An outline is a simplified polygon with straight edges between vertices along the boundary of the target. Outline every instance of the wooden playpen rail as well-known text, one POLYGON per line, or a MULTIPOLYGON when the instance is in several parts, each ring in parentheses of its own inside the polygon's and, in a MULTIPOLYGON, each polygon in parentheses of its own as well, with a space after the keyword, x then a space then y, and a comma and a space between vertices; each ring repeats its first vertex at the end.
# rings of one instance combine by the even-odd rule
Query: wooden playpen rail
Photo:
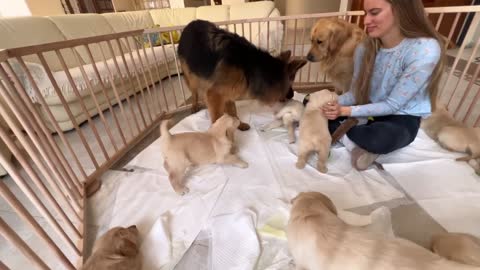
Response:
MULTIPOLYGON (((190 109, 188 92, 183 83, 175 43, 184 26, 178 26, 119 33, 10 49, 0 51, 0 117, 0 140, 15 157, 18 165, 11 161, 8 155, 1 151, 0 162, 22 194, 15 194, 4 181, 0 181, 0 195, 23 221, 45 244, 44 248, 52 254, 51 261, 39 256, 36 247, 29 246, 4 219, 0 216, 0 233, 10 244, 36 267, 42 269, 57 267, 73 269, 82 265, 84 252, 85 230, 85 204, 88 193, 98 187, 100 176, 153 130, 166 116, 190 109), (42 227, 32 214, 35 210, 47 222, 47 227, 42 227), (67 115, 67 128, 59 123, 67 115), (27 200, 19 200, 22 195, 27 200)), ((438 30, 445 17, 452 15, 453 19, 446 41, 456 43, 452 36, 462 15, 468 14, 471 27, 467 27, 457 51, 449 57, 440 98, 454 114, 456 118, 472 126, 480 126, 480 95, 478 75, 480 64, 475 62, 480 39, 474 38, 480 19, 480 6, 429 8, 427 13, 437 16, 435 24, 438 30), (468 60, 461 58, 471 40, 473 44, 468 60)), ((364 11, 351 11, 344 13, 340 12, 218 22, 220 26, 244 36, 255 44, 273 53, 288 49, 297 57, 304 57, 309 48, 309 30, 319 17, 342 17, 350 22, 359 24, 364 11)), ((318 69, 318 64, 310 63, 298 73, 294 87, 298 91, 307 92, 329 86, 328 79, 318 69)), ((0 263, 0 268, 7 268, 8 262, 0 263)))

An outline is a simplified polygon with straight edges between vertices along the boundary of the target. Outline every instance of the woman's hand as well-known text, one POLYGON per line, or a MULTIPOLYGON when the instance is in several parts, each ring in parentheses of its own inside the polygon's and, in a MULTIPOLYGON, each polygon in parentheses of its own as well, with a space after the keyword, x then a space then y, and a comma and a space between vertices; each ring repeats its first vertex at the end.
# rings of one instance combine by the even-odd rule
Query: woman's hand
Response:
POLYGON ((332 120, 334 120, 340 116, 350 116, 351 111, 351 107, 343 107, 338 104, 338 102, 334 101, 335 102, 330 102, 323 106, 322 108, 323 112, 327 119, 332 120))
POLYGON ((340 116, 341 107, 339 103, 335 101, 333 102, 329 102, 325 105, 322 108, 323 112, 327 119, 331 120, 335 120, 336 118, 340 116))

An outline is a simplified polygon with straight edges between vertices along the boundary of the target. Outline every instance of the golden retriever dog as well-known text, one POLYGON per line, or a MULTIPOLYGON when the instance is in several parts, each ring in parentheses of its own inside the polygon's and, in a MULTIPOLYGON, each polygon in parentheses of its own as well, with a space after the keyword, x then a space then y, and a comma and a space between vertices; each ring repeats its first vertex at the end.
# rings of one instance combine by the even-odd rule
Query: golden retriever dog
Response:
POLYGON ((161 135, 160 140, 162 151, 164 158, 164 167, 168 173, 170 182, 175 192, 181 195, 187 194, 189 190, 185 185, 184 180, 184 176, 186 169, 193 165, 193 166, 209 164, 229 164, 244 168, 248 168, 248 163, 242 160, 233 153, 236 151, 234 147, 233 134, 240 124, 239 118, 224 114, 205 132, 189 132, 172 135, 168 129, 168 121, 163 121, 161 125, 161 135))
POLYGON ((315 151, 318 155, 317 170, 323 173, 328 172, 326 164, 328 157, 332 139, 328 129, 328 121, 321 109, 326 103, 336 101, 338 97, 337 94, 327 89, 322 90, 311 94, 300 123, 299 132, 299 136, 298 157, 296 165, 297 169, 304 169, 310 154, 315 151))
POLYGON ((319 62, 321 71, 323 72, 331 79, 338 95, 349 90, 353 73, 353 66, 355 49, 359 43, 361 43, 365 36, 365 32, 356 25, 341 19, 335 18, 321 18, 316 22, 311 31, 311 48, 307 56, 307 60, 313 62, 319 62))
POLYGON ((459 161, 468 161, 472 159, 480 159, 480 128, 466 127, 461 123, 452 118, 444 107, 438 107, 431 116, 426 119, 422 120, 421 126, 428 136, 435 140, 444 148, 450 151, 465 153, 468 153, 468 156, 456 159, 459 161))
POLYGON ((432 239, 431 246, 433 252, 441 256, 450 260, 455 261, 460 263, 472 265, 480 267, 480 239, 474 236, 469 234, 459 233, 446 233, 444 234, 435 235, 432 239))
POLYGON ((470 266, 447 260, 412 242, 399 238, 389 237, 382 234, 374 233, 363 227, 356 227, 347 224, 337 217, 337 211, 331 200, 320 192, 303 192, 293 199, 290 218, 287 227, 287 237, 289 249, 293 257, 298 270, 403 270, 442 270, 479 269, 478 267, 470 266))
POLYGON ((295 124, 299 122, 303 114, 304 110, 304 106, 302 102, 293 99, 286 102, 284 106, 277 112, 275 114, 275 120, 270 123, 261 129, 261 131, 265 131, 269 130, 283 126, 287 128, 289 141, 290 143, 294 143, 296 139, 295 138, 295 124))
POLYGON ((119 227, 112 228, 95 241, 92 253, 82 268, 84 270, 141 270, 141 256, 139 253, 139 232, 136 226, 134 225, 127 228, 119 227))

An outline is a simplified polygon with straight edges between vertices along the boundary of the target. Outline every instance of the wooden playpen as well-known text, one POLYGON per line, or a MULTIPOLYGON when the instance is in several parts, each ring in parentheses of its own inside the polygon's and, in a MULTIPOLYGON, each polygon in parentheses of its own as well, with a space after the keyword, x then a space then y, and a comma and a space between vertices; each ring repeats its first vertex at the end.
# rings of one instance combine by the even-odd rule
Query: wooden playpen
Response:
MULTIPOLYGON (((50 260, 38 255, 38 248, 27 243, 19 235, 17 228, 11 227, 0 215, 0 233, 6 241, 2 243, 3 248, 8 245, 37 269, 58 268, 73 269, 81 267, 84 257, 84 245, 86 237, 86 199, 89 192, 97 187, 101 176, 106 171, 168 116, 190 108, 189 92, 183 83, 175 48, 175 35, 181 34, 183 26, 125 32, 5 50, 0 51, 0 115, 4 122, 0 127, 0 139, 15 158, 14 162, 5 154, 0 155, 0 163, 9 174, 0 183, 0 194, 30 231, 42 241, 42 251, 52 255, 50 260), (40 68, 57 102, 55 107, 48 103, 45 92, 33 67, 40 68), (60 110, 67 117, 71 130, 67 131, 59 125, 55 115, 60 110), (46 57, 60 64, 64 71, 52 72, 46 57), (71 91, 65 94, 57 81, 62 75, 71 91), (46 222, 41 226, 31 211, 37 211, 46 222), (65 55, 70 52, 73 57, 68 64, 65 55), (94 54, 100 54, 102 61, 94 61, 94 54), (79 81, 85 86, 80 90, 79 81), (73 106, 71 100, 77 100, 73 106)), ((442 83, 441 98, 455 117, 470 126, 480 126, 480 62, 478 57, 480 6, 464 6, 426 9, 438 30, 448 24, 449 32, 443 34, 454 47, 448 50, 447 65, 442 83)), ((309 47, 309 29, 318 18, 338 16, 360 25, 364 11, 340 12, 221 22, 217 24, 234 31, 273 53, 290 48, 297 57, 304 57, 309 47), (266 35, 265 39, 260 38, 262 32, 266 35), (269 35, 278 35, 273 40, 269 35)), ((302 93, 328 86, 328 80, 314 63, 308 63, 297 76, 294 88, 302 93)), ((9 261, 0 262, 0 269, 8 269, 9 261)))

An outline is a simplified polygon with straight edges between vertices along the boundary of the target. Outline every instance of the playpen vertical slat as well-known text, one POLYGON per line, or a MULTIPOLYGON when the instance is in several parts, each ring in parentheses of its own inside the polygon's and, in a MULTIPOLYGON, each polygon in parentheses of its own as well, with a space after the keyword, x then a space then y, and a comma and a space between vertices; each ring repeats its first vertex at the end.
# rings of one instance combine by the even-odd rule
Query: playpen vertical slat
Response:
MULTIPOLYGON (((151 82, 151 86, 153 94, 150 92, 148 92, 150 97, 151 102, 153 107, 152 110, 153 110, 154 118, 156 118, 157 117, 155 101, 156 101, 159 111, 158 113, 161 113, 161 105, 158 98, 158 91, 156 90, 156 86, 155 81, 152 74, 152 69, 154 65, 156 67, 155 63, 153 66, 150 62, 145 47, 146 46, 142 46, 142 49, 146 64, 151 82)), ((143 40, 144 35, 141 35, 141 36, 143 40)), ((161 80, 160 76, 158 80, 161 80)))
MULTIPOLYGON (((143 68, 144 69, 142 73, 146 84, 147 86, 147 95, 149 96, 149 100, 144 100, 147 105, 147 109, 150 109, 150 106, 148 106, 150 100, 152 108, 151 107, 150 115, 151 113, 150 119, 152 123, 156 117, 155 109, 155 105, 152 93, 154 91, 155 85, 151 71, 151 67, 148 61, 148 57, 146 53, 145 48, 143 45, 141 46, 144 54, 145 60, 146 62, 143 61, 141 56, 140 51, 139 45, 135 43, 137 48, 136 49, 137 55, 139 59, 139 61, 143 68), (149 83, 146 75, 147 71, 150 78, 151 87, 152 88, 148 87, 149 83)), ((139 36, 141 37, 143 41, 143 35, 139 36)), ((133 37, 129 37, 132 38, 133 40, 133 37)))
POLYGON ((296 55, 296 51, 297 35, 297 31, 298 19, 295 19, 294 22, 294 34, 293 47, 293 51, 292 56, 295 57, 296 55))
MULTIPOLYGON (((470 116, 473 111, 474 107, 478 102, 479 104, 480 94, 480 89, 479 89, 473 98, 467 111, 463 119, 463 122, 465 122, 470 116)), ((480 65, 477 65, 477 67, 464 93, 464 97, 468 96, 473 86, 475 81, 478 77, 480 72, 480 65)), ((462 103, 461 103, 457 106, 459 107, 464 104, 462 103)))
MULTIPOLYGON (((311 70, 312 62, 308 61, 307 79, 308 84, 310 82, 311 70)), ((314 21, 314 19, 309 19, 308 22, 310 26, 311 24, 311 27, 313 27, 314 21)), ((310 41, 310 38, 309 39, 310 41)))
MULTIPOLYGON (((31 214, 27 210, 16 197, 8 188, 4 182, 0 180, 0 195, 15 211, 22 220, 29 225, 36 235, 45 242, 46 242, 47 246, 62 263, 67 269, 75 269, 75 268, 65 255, 55 243, 49 236, 42 228, 31 214)), ((8 165, 9 162, 3 163, 4 160, 2 160, 2 165, 8 165)), ((4 159, 3 155, 0 155, 0 159, 4 159)))
MULTIPOLYGON (((140 127, 137 118, 133 109, 133 106, 131 101, 130 98, 127 84, 117 60, 116 57, 112 57, 113 60, 118 73, 122 75, 120 76, 122 84, 122 85, 125 90, 125 95, 128 107, 129 107, 132 118, 134 121, 138 133, 140 133, 140 127)), ((115 56, 111 40, 107 42, 110 54, 114 55, 115 56)), ((125 69, 128 78, 132 87, 134 88, 133 84, 132 83, 128 69, 125 69)), ((122 58, 124 64, 126 62, 122 53, 122 58)), ((135 135, 132 128, 131 133, 132 131, 132 139, 135 135)), ((131 90, 134 91, 134 89, 131 90)))
POLYGON ((249 22, 249 41, 252 42, 252 22, 249 22))
MULTIPOLYGON (((134 76, 138 84, 139 91, 141 96, 144 97, 143 89, 136 63, 133 56, 132 50, 127 38, 125 38, 125 41, 127 45, 128 54, 132 63, 134 76)), ((134 87, 134 98, 141 116, 141 118, 145 128, 148 126, 144 112, 140 103, 140 97, 138 97, 136 89, 134 87)), ((151 115, 148 114, 148 112, 145 112, 150 118, 151 121, 151 115)), ((117 38, 117 42, 119 42, 119 47, 121 47, 120 42, 117 38)), ((148 109, 148 104, 147 106, 147 111, 148 109)))
MULTIPOLYGON (((150 93, 150 86, 145 74, 145 68, 142 61, 140 56, 138 47, 132 49, 128 39, 130 37, 126 36, 125 39, 126 44, 127 42, 127 47, 129 51, 129 54, 133 63, 136 76, 138 82, 140 86, 139 88, 141 97, 142 97, 145 103, 146 108, 146 112, 145 112, 148 116, 150 123, 153 122, 152 113, 149 103, 145 96, 145 92, 144 89, 146 88, 148 93, 149 91, 150 93), (135 51, 137 55, 138 59, 138 67, 137 64, 134 58, 133 51, 135 51), (145 87, 141 87, 142 84, 139 73, 140 75, 141 73, 145 83, 145 87), (141 70, 140 68, 141 65, 141 70)), ((149 125, 145 124, 145 128, 149 125)))
POLYGON ((16 91, 12 92, 12 96, 19 95, 18 102, 27 109, 26 115, 28 111, 35 121, 30 121, 34 129, 40 140, 42 145, 51 147, 54 153, 49 152, 53 158, 61 172, 64 173, 64 177, 74 186, 76 187, 80 195, 83 191, 79 180, 61 151, 58 146, 54 141, 52 136, 38 112, 33 106, 32 102, 25 89, 21 83, 17 75, 13 70, 8 61, 3 63, 3 64, 7 74, 13 81, 15 85, 16 91))
POLYGON ((270 21, 267 21, 267 45, 266 47, 268 52, 270 49, 270 21))
MULTIPOLYGON (((449 73, 448 74, 446 81, 444 85, 439 93, 440 96, 444 93, 447 86, 460 60, 461 56, 462 55, 466 44, 465 43, 467 42, 463 42, 460 47, 457 53, 453 64, 449 73)), ((474 27, 469 27, 469 28, 464 38, 464 40, 472 40, 473 37, 476 30, 476 28, 474 27)), ((473 26, 479 25, 480 21, 480 13, 476 13, 470 25, 473 26)), ((450 101, 453 97, 453 91, 452 93, 448 99, 450 103, 450 101)))
POLYGON ((459 20, 459 18, 461 14, 462 13, 457 13, 455 17, 453 25, 450 29, 450 31, 448 36, 447 41, 445 45, 445 49, 447 49, 449 44, 450 43, 453 36, 454 32, 459 20))
POLYGON ((438 31, 441 24, 443 20, 444 14, 445 13, 440 13, 440 14, 437 20, 435 27, 436 30, 438 31))
POLYGON ((244 37, 245 37, 245 33, 244 24, 246 23, 241 23, 242 35, 244 37))
POLYGON ((52 84, 54 89, 61 101, 61 102, 74 126, 74 127, 86 149, 88 154, 90 157, 96 169, 100 168, 94 156, 92 151, 86 140, 86 139, 75 118, 67 103, 48 65, 42 53, 36 53, 46 71, 48 77, 52 84))
MULTIPOLYGON (((165 92, 165 89, 162 80, 162 76, 160 73, 159 66, 158 68, 159 63, 158 59, 157 59, 153 44, 152 40, 151 39, 151 34, 147 34, 149 41, 151 50, 154 57, 154 59, 155 69, 156 69, 159 80, 159 84, 162 92, 165 103, 165 108, 166 106, 167 111, 169 111, 169 107, 165 92)), ((160 104, 161 104, 161 102, 159 101, 160 104)), ((161 109, 161 105, 160 105, 160 107, 161 109)), ((167 60, 166 58, 165 61, 167 60)))
MULTIPOLYGON (((0 112, 3 116, 3 118, 17 137, 17 138, 30 156, 39 169, 48 179, 57 180, 71 199, 71 206, 78 212, 81 208, 75 199, 82 197, 76 188, 70 189, 66 183, 66 180, 62 177, 57 169, 57 167, 50 158, 48 150, 44 149, 44 145, 38 141, 37 137, 31 127, 29 119, 24 116, 24 112, 20 110, 20 106, 16 106, 3 84, 0 84, 0 93, 3 99, 13 112, 19 121, 19 123, 23 125, 29 137, 32 141, 27 140, 21 130, 17 125, 10 114, 2 107, 0 107, 0 112), (40 155, 47 164, 53 174, 53 177, 47 168, 44 164, 36 151, 32 142, 34 143, 39 151, 40 155)), ((0 76, 8 88, 12 93, 15 92, 15 87, 11 84, 3 67, 0 67, 0 76)))
POLYGON ((180 87, 183 98, 183 101, 185 105, 186 103, 186 98, 184 89, 181 77, 181 71, 180 73, 181 68, 179 66, 177 55, 176 47, 173 41, 172 31, 169 31, 170 44, 172 44, 174 60, 177 73, 178 82, 180 87))
MULTIPOLYGON (((302 45, 301 50, 302 50, 301 55, 302 59, 304 54, 305 56, 305 37, 306 29, 307 19, 304 19, 303 21, 302 38, 302 45)), ((301 82, 302 82, 302 70, 299 70, 299 77, 298 81, 301 82)))
POLYGON ((281 50, 279 51, 282 51, 286 49, 288 44, 288 30, 287 23, 288 25, 288 20, 284 20, 284 35, 283 40, 281 46, 281 50))
MULTIPOLYGON (((70 143, 69 143, 50 109, 47 104, 30 72, 25 63, 21 57, 16 57, 16 58, 26 75, 30 83, 33 87, 35 94, 41 105, 47 113, 54 128, 61 140, 64 145, 65 145, 72 156, 84 180, 87 178, 86 173, 77 156, 70 143)), ((51 137, 51 133, 46 130, 45 129, 44 134, 49 134, 48 138, 50 138, 52 144, 56 146, 55 149, 61 153, 61 151, 51 137)), ((41 125, 44 129, 46 128, 44 123, 40 120, 41 125)))
MULTIPOLYGON (((50 269, 40 258, 30 247, 29 245, 24 242, 22 238, 18 236, 14 230, 10 228, 10 227, 0 216, 0 235, 1 235, 14 246, 31 262, 38 268, 47 270, 50 269)), ((0 263, 0 269, 9 269, 1 261, 0 263)))
MULTIPOLYGON (((143 114, 143 110, 141 110, 139 102, 137 96, 134 80, 132 79, 132 75, 128 66, 128 64, 126 60, 125 55, 126 54, 122 48, 121 43, 119 39, 115 39, 115 40, 120 52, 122 61, 124 65, 130 84, 132 88, 132 94, 133 98, 137 104, 139 111, 140 117, 143 122, 144 125, 146 125, 146 122, 143 114)), ((131 110, 132 116, 135 119, 138 133, 139 135, 141 132, 140 124, 137 120, 136 115, 134 111, 134 106, 132 102, 130 102, 129 105, 131 110)), ((142 85, 138 85, 139 88, 142 85)))
MULTIPOLYGON (((165 59, 164 64, 167 71, 168 79, 169 85, 170 83, 170 88, 173 94, 174 98, 175 108, 179 108, 178 103, 176 95, 175 89, 172 82, 172 74, 171 74, 168 62, 168 57, 165 49, 165 45, 163 41, 163 38, 159 38, 163 54, 165 59)), ((166 33, 164 32, 160 32, 159 34, 161 37, 161 33, 166 33)))
MULTIPOLYGON (((475 58, 478 49, 480 44, 480 39, 478 39, 474 47, 471 55, 464 69, 457 82, 453 91, 456 92, 460 83, 465 76, 475 58)), ((476 79, 476 76, 478 76, 478 72, 480 65, 478 65, 474 75, 469 83, 460 100, 459 104, 455 110, 453 114, 454 117, 456 117, 459 111, 461 106, 465 101, 466 98, 470 92, 472 85, 473 87, 473 83, 476 79)), ((451 100, 447 103, 447 108, 450 104, 451 100)))
MULTIPOLYGON (((103 62, 108 73, 109 78, 118 106, 119 104, 120 112, 124 120, 127 124, 130 130, 132 138, 134 136, 133 133, 133 129, 131 124, 126 115, 122 100, 121 101, 120 95, 116 86, 115 80, 111 70, 107 62, 104 51, 103 50, 101 45, 99 43, 99 48, 101 53, 102 59, 103 62)), ((114 116, 123 144, 124 147, 128 146, 127 145, 126 137, 120 124, 119 123, 118 118, 114 112, 113 107, 111 112, 114 116)), ((119 70, 119 76, 122 77, 123 75, 119 70)), ((109 105, 111 104, 109 100, 109 105)))
MULTIPOLYGON (((88 45, 84 45, 90 62, 94 64, 93 65, 94 72, 101 86, 102 92, 108 105, 108 108, 113 118, 118 130, 120 131, 120 134, 123 138, 123 134, 117 117, 113 110, 112 104, 111 104, 109 96, 108 98, 107 88, 103 81, 103 79, 97 67, 97 63, 95 62, 91 51, 89 46, 88 45)), ((119 151, 116 143, 114 139, 110 128, 107 123, 103 113, 103 111, 100 116, 106 130, 107 134, 108 135, 115 150, 115 151, 119 151)), ((99 106, 97 106, 97 101, 95 98, 95 103, 97 107, 97 110, 99 110, 99 106)), ((101 44, 96 44, 98 45, 100 50, 101 50, 101 44)), ((124 137, 123 140, 125 140, 124 137)))
MULTIPOLYGON (((40 213, 41 215, 66 244, 74 251, 76 255, 80 256, 80 252, 72 241, 62 228, 58 222, 49 211, 25 180, 9 161, 2 156, 0 156, 0 162, 11 176, 14 181, 20 189, 33 205, 40 213)), ((28 162, 24 157, 20 155, 18 148, 14 146, 14 142, 9 138, 3 127, 0 127, 0 137, 19 160, 22 165, 26 164, 28 162)), ((73 231, 79 240, 82 236, 73 225, 68 217, 61 210, 60 212, 72 231, 73 231)), ((52 199, 51 194, 47 191, 45 186, 42 184, 40 179, 35 178, 34 183, 42 191, 44 191, 47 198, 52 199)), ((28 175, 30 175, 34 171, 29 166, 28 175)), ((59 207, 59 204, 54 204, 54 208, 59 207)), ((81 223, 82 222, 79 218, 77 222, 81 223)))
MULTIPOLYGON (((54 50, 57 56, 65 73, 74 93, 78 99, 81 107, 83 111, 87 118, 87 122, 89 126, 93 132, 99 146, 106 160, 110 159, 109 158, 108 154, 102 141, 99 135, 98 131, 86 106, 85 103, 67 66, 62 55, 59 50, 54 50)), ((91 97, 93 98, 94 102, 97 107, 97 110, 101 111, 97 102, 95 96, 94 92, 90 83, 90 80, 85 72, 82 64, 77 53, 74 53, 77 64, 82 74, 82 76, 90 92, 91 97)), ((65 104, 64 106, 69 106, 65 104)))

